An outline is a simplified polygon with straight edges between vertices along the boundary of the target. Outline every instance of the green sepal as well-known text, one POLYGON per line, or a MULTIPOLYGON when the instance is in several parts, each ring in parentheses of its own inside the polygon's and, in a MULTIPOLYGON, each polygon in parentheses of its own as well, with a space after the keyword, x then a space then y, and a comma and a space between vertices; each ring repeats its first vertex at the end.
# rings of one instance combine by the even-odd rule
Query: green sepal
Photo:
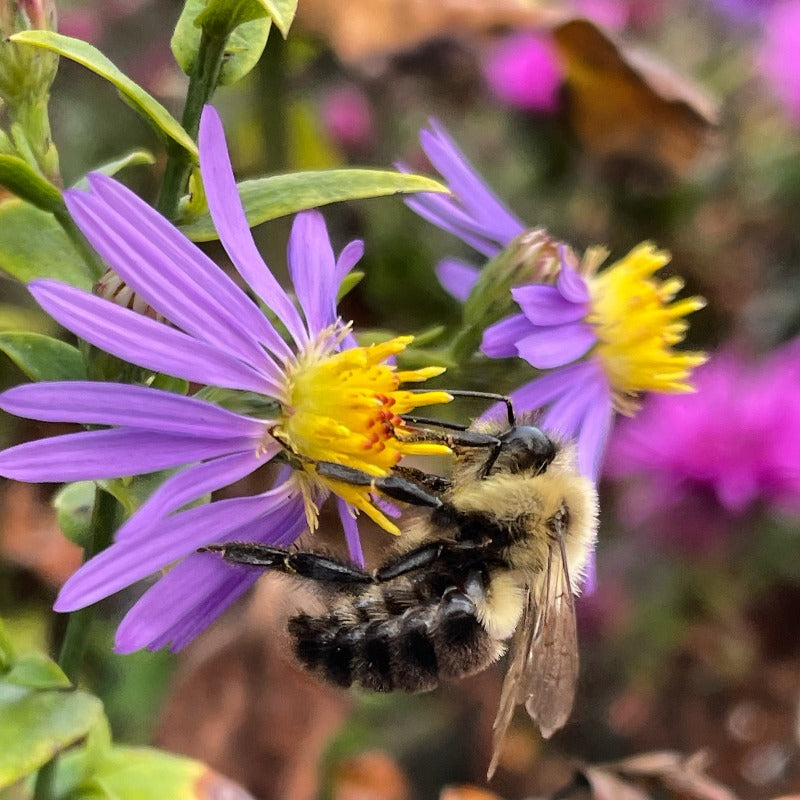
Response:
POLYGON ((24 284, 38 278, 53 278, 82 289, 91 289, 93 282, 84 261, 63 229, 52 215, 18 199, 10 199, 0 204, 0 270, 24 284))
MULTIPOLYGON (((151 165, 155 164, 155 158, 150 151, 143 149, 135 149, 117 158, 103 163, 92 168, 90 172, 98 172, 106 175, 113 176, 122 170, 132 166, 147 165, 151 165)), ((85 175, 72 186, 78 189, 85 190, 89 188, 88 180, 85 175)))
POLYGON ((0 185, 6 188, 21 199, 27 201, 42 210, 52 212, 65 210, 61 192, 26 161, 18 156, 0 154, 0 185))
POLYGON ((9 671, 2 675, 1 682, 30 689, 45 690, 70 689, 72 685, 69 679, 60 667, 54 661, 44 654, 39 652, 33 652, 21 656, 14 662, 9 671))
POLYGON ((229 85, 237 82, 250 72, 257 63, 266 45, 272 20, 257 0, 247 0, 238 16, 227 13, 211 16, 212 9, 218 6, 232 5, 243 6, 241 0, 235 3, 213 2, 206 0, 187 0, 170 42, 174 57, 185 74, 192 75, 199 50, 203 27, 207 25, 215 32, 220 29, 217 35, 227 38, 218 85, 229 85))
POLYGON ((281 409, 278 401, 265 395, 249 391, 228 389, 217 387, 205 387, 196 393, 195 397, 217 405, 235 413, 260 419, 278 419, 281 409))
POLYGON ((96 48, 84 41, 49 31, 32 30, 14 34, 11 38, 13 42, 28 44, 55 52, 84 66, 113 84, 134 109, 153 124, 158 130, 176 142, 191 154, 192 158, 196 160, 198 156, 197 146, 191 137, 164 106, 120 70, 102 53, 96 48))
POLYGON ((79 481, 67 484, 58 491, 51 501, 52 505, 56 512, 57 521, 60 529, 69 540, 85 549, 91 543, 93 536, 92 517, 96 491, 96 485, 94 481, 79 481))
POLYGON ((481 271, 463 307, 463 327, 453 340, 450 350, 451 356, 456 363, 465 363, 479 348, 485 329, 503 318, 516 308, 511 292, 512 287, 531 281, 545 282, 557 273, 557 253, 555 241, 541 228, 522 233, 511 242, 508 247, 486 264, 481 271))
POLYGON ((10 786, 47 763, 53 756, 86 736, 102 714, 102 704, 98 698, 79 690, 32 690, 0 681, 0 790, 10 786))
POLYGON ((7 355, 27 377, 34 381, 57 381, 86 380, 87 374, 83 359, 78 349, 66 343, 43 334, 25 331, 26 332, 0 332, 0 351, 7 355))
MULTIPOLYGON (((385 170, 355 169, 336 169, 285 174, 244 181, 237 186, 249 224, 252 227, 269 220, 336 202, 400 194, 423 192, 447 193, 448 189, 440 183, 424 176, 385 170)), ((193 241, 211 241, 218 237, 209 213, 205 212, 196 218, 180 225, 182 231, 193 241)))

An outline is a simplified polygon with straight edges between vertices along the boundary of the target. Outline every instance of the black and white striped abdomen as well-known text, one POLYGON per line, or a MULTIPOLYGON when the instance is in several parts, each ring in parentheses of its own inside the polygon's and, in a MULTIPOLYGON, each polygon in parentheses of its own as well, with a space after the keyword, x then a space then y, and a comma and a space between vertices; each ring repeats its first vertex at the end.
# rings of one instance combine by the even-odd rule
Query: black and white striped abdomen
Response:
POLYGON ((499 657, 505 648, 492 638, 476 617, 476 606, 465 593, 455 588, 446 589, 441 595, 420 599, 416 591, 376 587, 323 615, 300 614, 289 619, 289 628, 296 656, 305 667, 334 684, 345 687, 357 684, 374 691, 426 691, 436 687, 440 679, 459 678, 482 670, 499 657))

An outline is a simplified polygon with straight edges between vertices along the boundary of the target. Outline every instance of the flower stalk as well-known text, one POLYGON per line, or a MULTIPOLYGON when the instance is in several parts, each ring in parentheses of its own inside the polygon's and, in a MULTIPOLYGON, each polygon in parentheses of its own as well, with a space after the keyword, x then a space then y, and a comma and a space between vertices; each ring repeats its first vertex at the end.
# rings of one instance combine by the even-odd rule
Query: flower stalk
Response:
MULTIPOLYGON (((213 94, 218 82, 229 33, 221 34, 204 26, 196 59, 190 77, 186 100, 181 120, 182 126, 193 139, 197 138, 202 110, 213 94)), ((180 198, 187 184, 192 167, 191 157, 186 150, 174 141, 169 141, 167 148, 167 160, 161 188, 156 203, 157 210, 170 220, 174 220, 177 216, 180 198)))
MULTIPOLYGON (((91 605, 72 612, 68 615, 68 619, 59 651, 57 662, 74 686, 78 684, 95 607, 91 605)), ((116 500, 98 486, 96 490, 91 523, 90 541, 84 552, 84 563, 109 546, 114 532, 116 513, 116 500)), ((38 771, 35 784, 33 800, 51 800, 59 756, 57 754, 38 771)))

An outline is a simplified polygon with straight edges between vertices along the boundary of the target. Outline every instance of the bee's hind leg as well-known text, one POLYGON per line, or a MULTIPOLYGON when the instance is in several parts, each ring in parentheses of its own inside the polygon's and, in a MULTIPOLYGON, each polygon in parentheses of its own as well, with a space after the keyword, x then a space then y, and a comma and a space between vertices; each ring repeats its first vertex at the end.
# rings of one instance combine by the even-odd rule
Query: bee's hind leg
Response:
POLYGON ((199 548, 198 552, 219 552, 226 561, 242 565, 276 569, 280 572, 328 584, 336 584, 349 585, 374 583, 374 578, 370 573, 326 555, 312 552, 291 552, 284 549, 264 544, 248 542, 230 542, 223 544, 211 545, 199 548))

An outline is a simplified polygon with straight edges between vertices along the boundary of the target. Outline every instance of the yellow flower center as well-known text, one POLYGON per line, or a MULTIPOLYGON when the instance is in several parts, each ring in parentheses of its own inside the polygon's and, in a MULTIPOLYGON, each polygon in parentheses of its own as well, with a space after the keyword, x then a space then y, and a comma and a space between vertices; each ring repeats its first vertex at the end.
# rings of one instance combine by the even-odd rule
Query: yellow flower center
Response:
POLYGON ((446 445, 428 442, 404 442, 395 435, 407 430, 401 416, 417 407, 448 402, 453 398, 444 391, 412 392, 398 388, 402 382, 420 382, 444 373, 444 368, 429 367, 411 371, 399 371, 392 365, 384 363, 386 359, 403 351, 413 340, 412 336, 398 337, 384 343, 334 352, 347 328, 323 333, 289 368, 281 421, 272 433, 301 458, 306 480, 302 481, 310 529, 317 526, 317 511, 312 499, 314 485, 323 485, 369 516, 387 531, 397 534, 399 530, 373 503, 371 495, 376 491, 371 486, 357 486, 320 476, 315 470, 315 462, 327 461, 355 468, 376 477, 386 476, 403 456, 414 454, 445 454, 451 452, 446 445))
POLYGON ((601 361, 613 391, 624 408, 624 398, 646 391, 677 393, 694 391, 688 379, 693 369, 706 361, 704 353, 675 351, 672 347, 684 340, 688 327, 685 316, 705 306, 705 301, 698 296, 671 302, 683 286, 683 281, 676 276, 660 281, 652 276, 670 261, 668 252, 657 250, 651 243, 643 243, 634 248, 629 254, 608 268, 588 279, 592 301, 587 321, 595 327, 598 341, 594 351, 601 361))

